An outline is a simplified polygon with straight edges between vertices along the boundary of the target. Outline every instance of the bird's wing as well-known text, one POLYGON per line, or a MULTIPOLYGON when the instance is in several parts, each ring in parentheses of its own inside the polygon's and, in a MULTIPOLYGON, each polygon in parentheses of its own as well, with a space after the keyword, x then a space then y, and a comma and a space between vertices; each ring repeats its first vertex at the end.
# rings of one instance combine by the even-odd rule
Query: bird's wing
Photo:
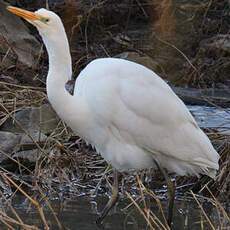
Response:
POLYGON ((178 98, 167 84, 157 76, 152 76, 154 79, 146 78, 147 79, 128 77, 120 81, 120 85, 119 94, 121 102, 117 110, 116 114, 113 118, 112 122, 119 130, 122 136, 128 140, 132 140, 134 144, 135 144, 146 150, 153 155, 160 154, 166 155, 174 159, 179 159, 186 162, 197 164, 201 166, 209 166, 214 168, 218 167, 217 162, 219 157, 217 153, 214 149, 208 138, 198 126, 196 122, 182 101, 178 98))
POLYGON ((81 74, 84 80, 79 85, 83 89, 94 117, 94 122, 96 122, 106 130, 116 130, 116 138, 120 138, 120 143, 128 143, 139 147, 153 155, 162 155, 190 163, 195 163, 206 166, 209 165, 214 168, 218 168, 218 154, 214 149, 208 138, 200 129, 192 116, 184 104, 164 81, 154 73, 143 66, 122 60, 108 59, 104 60, 98 60, 89 65, 87 70, 81 74))

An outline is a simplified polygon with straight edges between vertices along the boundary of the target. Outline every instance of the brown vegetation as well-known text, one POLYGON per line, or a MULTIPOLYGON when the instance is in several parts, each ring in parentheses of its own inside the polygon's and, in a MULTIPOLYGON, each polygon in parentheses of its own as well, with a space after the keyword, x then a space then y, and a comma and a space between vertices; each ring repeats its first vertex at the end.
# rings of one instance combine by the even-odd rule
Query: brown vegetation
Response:
MULTIPOLYGON (((188 3, 175 9, 172 0, 152 1, 119 1, 115 4, 111 1, 98 1, 96 5, 89 1, 84 5, 79 1, 75 11, 75 4, 70 1, 65 2, 65 8, 58 6, 54 7, 63 17, 71 43, 75 75, 92 59, 103 56, 112 56, 127 51, 133 51, 139 54, 153 57, 162 68, 160 72, 167 77, 171 72, 164 65, 168 65, 166 57, 171 48, 170 58, 182 56, 183 61, 179 60, 184 69, 173 71, 182 73, 182 82, 189 85, 206 87, 215 84, 227 82, 229 62, 229 54, 225 51, 217 53, 209 47, 204 50, 199 45, 201 39, 224 33, 228 35, 226 20, 226 1, 209 1, 195 5, 188 3), (178 30, 178 21, 175 14, 178 9, 185 13, 190 12, 195 17, 202 15, 203 21, 196 28, 196 32, 200 31, 202 36, 193 38, 183 44, 187 44, 184 48, 176 46, 181 40, 174 37, 178 30), (160 41, 152 37, 153 30, 158 32, 160 41), (160 51, 155 46, 154 42, 165 45, 160 51), (72 20, 68 21, 69 15, 77 13, 72 20), (150 9, 157 13, 153 15, 149 14, 150 9), (217 75, 212 74, 213 70, 218 71, 217 75), (221 15, 212 12, 221 11, 221 15)), ((11 152, 0 152, 9 159, 0 165, 0 184, 2 208, 0 212, 0 220, 6 228, 11 229, 18 227, 25 229, 38 229, 38 226, 27 225, 26 220, 22 220, 10 202, 19 193, 23 194, 37 210, 44 228, 48 229, 47 219, 43 211, 43 207, 47 207, 52 212, 57 225, 61 230, 62 226, 49 202, 55 197, 59 197, 61 192, 79 194, 83 193, 90 195, 93 187, 97 195, 109 190, 108 183, 111 171, 103 159, 99 156, 79 138, 73 136, 72 132, 61 122, 42 142, 34 141, 30 135, 15 119, 15 113, 25 108, 41 105, 47 103, 44 84, 48 66, 46 53, 41 52, 37 60, 38 66, 32 70, 21 63, 16 61, 7 66, 1 66, 0 87, 0 126, 10 119, 21 128, 26 135, 33 140, 30 147, 37 150, 38 158, 32 163, 20 158, 13 158, 11 152)), ((197 202, 201 212, 200 228, 225 229, 229 226, 229 216, 224 207, 225 201, 229 201, 230 185, 230 136, 220 134, 211 129, 206 130, 221 156, 219 173, 215 182, 206 179, 186 178, 176 178, 178 189, 186 192, 186 198, 197 202), (215 209, 218 216, 218 221, 207 215, 202 199, 209 202, 215 209), (186 185, 184 189, 180 189, 182 185, 186 185)), ((131 203, 124 209, 128 211, 136 207, 147 223, 150 229, 168 229, 162 210, 162 206, 156 188, 162 188, 164 182, 160 175, 152 172, 143 171, 136 176, 124 174, 125 178, 121 190, 131 203), (157 217, 151 209, 150 202, 156 202, 160 213, 157 217), (146 186, 140 181, 148 181, 146 186)), ((8 51, 0 54, 2 62, 11 55, 15 57, 12 46, 8 46, 8 51)), ((31 9, 35 6, 27 6, 31 9)))

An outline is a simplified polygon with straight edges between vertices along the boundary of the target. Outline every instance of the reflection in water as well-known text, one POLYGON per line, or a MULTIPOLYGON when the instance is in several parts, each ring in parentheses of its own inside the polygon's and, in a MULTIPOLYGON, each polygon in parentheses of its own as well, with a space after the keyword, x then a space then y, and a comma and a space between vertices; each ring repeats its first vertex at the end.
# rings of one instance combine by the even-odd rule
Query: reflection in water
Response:
MULTIPOLYGON (((76 197, 73 199, 66 200, 61 203, 57 200, 52 201, 51 204, 59 220, 66 229, 75 230, 75 229, 82 230, 100 229, 95 224, 95 220, 97 216, 97 203, 99 204, 99 210, 103 207, 107 201, 107 196, 100 196, 97 200, 97 202, 91 200, 84 196, 82 197, 76 197)), ((125 211, 120 211, 123 209, 129 204, 129 200, 121 200, 118 207, 106 218, 103 229, 117 230, 121 229, 134 230, 148 229, 144 219, 135 207, 131 206, 125 211)), ((202 214, 195 201, 189 201, 185 199, 177 199, 175 204, 174 221, 173 228, 178 230, 183 229, 201 229, 204 220, 202 214)), ((13 205, 20 216, 27 224, 31 224, 37 226, 41 226, 41 221, 35 209, 28 209, 29 206, 24 197, 17 196, 14 201, 13 205)), ((45 212, 45 215, 51 229, 58 229, 57 225, 54 219, 52 212, 47 208, 45 212)), ((155 202, 152 202, 151 209, 161 220, 159 207, 157 207, 155 202)), ((216 215, 214 208, 207 204, 206 212, 209 217, 216 215)), ((163 208, 166 210, 167 205, 167 201, 162 201, 163 208)))

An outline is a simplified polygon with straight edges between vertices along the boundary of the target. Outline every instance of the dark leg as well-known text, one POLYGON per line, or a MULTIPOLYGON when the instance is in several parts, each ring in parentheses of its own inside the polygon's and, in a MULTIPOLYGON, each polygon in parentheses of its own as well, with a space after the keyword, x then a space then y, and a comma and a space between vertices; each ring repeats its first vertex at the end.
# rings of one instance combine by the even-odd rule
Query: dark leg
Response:
POLYGON ((114 206, 118 200, 119 196, 119 192, 118 175, 118 171, 114 169, 114 180, 112 188, 112 193, 111 197, 101 213, 100 214, 96 221, 97 224, 100 225, 109 212, 114 206))
POLYGON ((173 215, 174 202, 175 198, 175 187, 174 182, 170 179, 168 175, 163 168, 159 165, 157 161, 155 161, 155 163, 163 175, 166 181, 167 185, 168 194, 169 198, 168 209, 168 213, 167 222, 170 228, 171 228, 173 215))

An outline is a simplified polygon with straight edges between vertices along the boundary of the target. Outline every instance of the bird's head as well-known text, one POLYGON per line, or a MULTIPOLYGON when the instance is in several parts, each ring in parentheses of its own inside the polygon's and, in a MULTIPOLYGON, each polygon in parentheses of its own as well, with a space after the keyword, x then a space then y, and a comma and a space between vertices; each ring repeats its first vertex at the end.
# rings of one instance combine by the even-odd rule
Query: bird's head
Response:
POLYGON ((23 18, 24 19, 33 25, 37 28, 42 37, 49 37, 53 35, 58 35, 61 31, 62 33, 63 26, 61 20, 58 15, 51 11, 42 8, 34 12, 29 11, 15 7, 11 6, 7 6, 7 10, 16 15, 23 18))
POLYGON ((54 64, 52 66, 57 65, 55 66, 60 66, 60 62, 64 66, 67 73, 64 73, 68 76, 71 76, 72 72, 71 59, 68 40, 65 31, 64 27, 61 20, 59 16, 53 12, 42 8, 34 12, 29 11, 8 5, 7 10, 16 15, 24 19, 36 27, 44 42, 49 55, 49 62, 54 64))

